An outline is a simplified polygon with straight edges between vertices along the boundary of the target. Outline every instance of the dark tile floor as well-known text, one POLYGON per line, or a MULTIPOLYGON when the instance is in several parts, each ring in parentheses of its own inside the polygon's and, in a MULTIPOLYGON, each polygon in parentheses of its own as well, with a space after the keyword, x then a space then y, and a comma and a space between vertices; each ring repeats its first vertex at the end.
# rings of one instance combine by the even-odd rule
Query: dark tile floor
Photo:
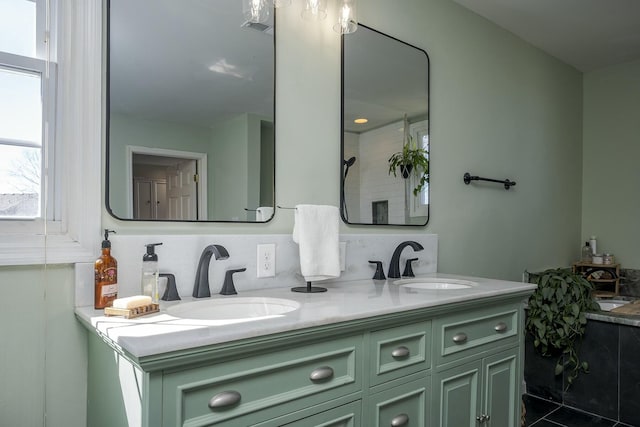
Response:
POLYGON ((556 402, 549 401, 525 394, 524 399, 526 411, 526 422, 527 427, 638 427, 604 418, 561 405, 556 402))

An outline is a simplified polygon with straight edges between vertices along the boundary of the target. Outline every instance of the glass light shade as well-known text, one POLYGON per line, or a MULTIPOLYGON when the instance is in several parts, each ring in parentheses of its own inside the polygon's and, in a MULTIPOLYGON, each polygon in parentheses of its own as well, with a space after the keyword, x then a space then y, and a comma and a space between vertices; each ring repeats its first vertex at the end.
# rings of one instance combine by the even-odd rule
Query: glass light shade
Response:
POLYGON ((326 18, 327 14, 327 0, 305 0, 302 13, 302 17, 307 20, 320 20, 326 18))
POLYGON ((287 7, 288 6, 291 4, 291 0, 273 0, 273 4, 275 8, 287 7))
POLYGON ((270 11, 270 5, 268 0, 243 0, 243 15, 249 22, 258 23, 266 22, 268 20, 270 11))
POLYGON ((356 0, 342 0, 339 4, 338 18, 336 23, 333 28, 337 32, 343 34, 347 34, 355 32, 357 29, 356 0))

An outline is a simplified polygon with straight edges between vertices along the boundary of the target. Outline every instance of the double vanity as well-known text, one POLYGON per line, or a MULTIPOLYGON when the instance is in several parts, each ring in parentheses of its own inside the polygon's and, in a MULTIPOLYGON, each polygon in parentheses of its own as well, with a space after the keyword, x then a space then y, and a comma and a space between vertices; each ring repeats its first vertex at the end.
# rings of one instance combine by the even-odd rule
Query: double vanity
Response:
POLYGON ((510 426, 519 425, 523 342, 523 302, 536 285, 486 279, 433 274, 424 277, 394 281, 355 280, 327 284, 328 292, 320 294, 297 294, 286 288, 242 292, 236 296, 162 303, 160 313, 134 319, 106 316, 90 307, 76 308, 76 315, 89 330, 89 354, 88 424, 92 426, 286 426, 510 426))

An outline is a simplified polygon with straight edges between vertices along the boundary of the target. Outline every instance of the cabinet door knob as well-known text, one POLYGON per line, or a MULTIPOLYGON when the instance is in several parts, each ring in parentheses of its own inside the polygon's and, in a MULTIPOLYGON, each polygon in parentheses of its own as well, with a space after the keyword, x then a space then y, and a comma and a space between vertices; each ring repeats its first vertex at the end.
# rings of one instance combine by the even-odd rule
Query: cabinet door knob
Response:
POLYGON ((508 327, 506 323, 502 322, 500 322, 495 325, 494 330, 499 333, 503 333, 503 332, 507 331, 508 327))
POLYGON ((226 391, 215 395, 210 399, 208 404, 209 408, 214 410, 219 409, 225 409, 229 407, 233 406, 239 403, 241 399, 241 394, 236 391, 226 391))
POLYGON ((409 421, 409 416, 406 414, 400 414, 396 416, 391 420, 391 427, 400 427, 408 425, 409 421))
POLYGON ((334 371, 331 367, 327 366, 323 366, 316 369, 312 371, 309 377, 312 382, 320 382, 325 381, 331 379, 334 375, 334 371))
POLYGON ((462 344, 466 342, 468 338, 466 334, 464 332, 460 332, 453 336, 453 342, 457 344, 462 344))
POLYGON ((391 354, 393 358, 397 359, 404 358, 408 357, 410 354, 410 350, 405 346, 400 346, 393 350, 391 354))
POLYGON ((485 414, 481 414, 481 415, 476 417, 476 420, 481 423, 483 423, 489 420, 490 418, 490 416, 485 414))

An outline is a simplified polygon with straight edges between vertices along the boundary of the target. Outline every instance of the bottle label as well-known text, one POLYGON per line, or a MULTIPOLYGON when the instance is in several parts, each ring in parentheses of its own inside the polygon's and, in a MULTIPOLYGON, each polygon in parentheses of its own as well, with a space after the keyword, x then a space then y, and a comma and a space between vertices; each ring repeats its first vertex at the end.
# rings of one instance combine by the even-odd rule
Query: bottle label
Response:
POLYGON ((115 284, 103 285, 101 288, 101 297, 112 297, 117 295, 118 287, 117 283, 115 284))
POLYGON ((112 267, 104 270, 104 276, 103 280, 112 283, 117 283, 117 269, 112 267))

